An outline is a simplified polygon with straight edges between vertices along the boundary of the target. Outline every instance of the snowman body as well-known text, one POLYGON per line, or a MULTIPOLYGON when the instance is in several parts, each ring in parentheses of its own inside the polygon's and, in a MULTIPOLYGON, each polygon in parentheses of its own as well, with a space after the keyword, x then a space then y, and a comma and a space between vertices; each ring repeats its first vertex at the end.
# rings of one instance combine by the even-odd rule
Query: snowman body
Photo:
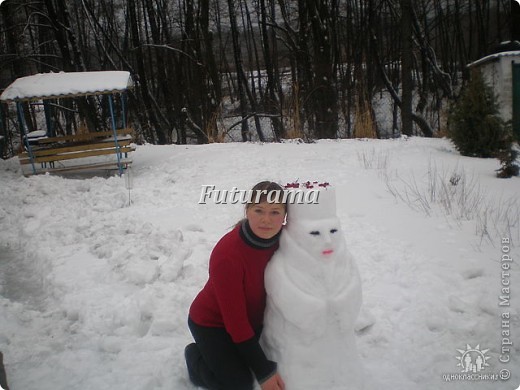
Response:
POLYGON ((265 273, 265 284, 267 299, 262 340, 268 356, 277 362, 279 372, 285 382, 287 390, 354 390, 363 389, 363 371, 356 346, 354 328, 361 306, 362 296, 360 276, 355 261, 347 249, 339 220, 335 215, 335 194, 330 188, 324 197, 322 207, 309 208, 314 205, 288 205, 288 223, 281 235, 279 248, 267 266, 265 273))

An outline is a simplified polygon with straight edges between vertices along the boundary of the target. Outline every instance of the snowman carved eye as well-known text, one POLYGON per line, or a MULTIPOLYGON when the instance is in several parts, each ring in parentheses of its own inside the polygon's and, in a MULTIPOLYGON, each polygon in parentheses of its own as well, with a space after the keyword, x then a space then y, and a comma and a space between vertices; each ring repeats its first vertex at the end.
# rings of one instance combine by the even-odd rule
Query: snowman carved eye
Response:
POLYGON ((311 231, 310 234, 314 236, 316 236, 320 235, 320 232, 318 231, 311 231))
POLYGON ((330 230, 330 233, 334 234, 335 233, 339 230, 334 228, 330 230))

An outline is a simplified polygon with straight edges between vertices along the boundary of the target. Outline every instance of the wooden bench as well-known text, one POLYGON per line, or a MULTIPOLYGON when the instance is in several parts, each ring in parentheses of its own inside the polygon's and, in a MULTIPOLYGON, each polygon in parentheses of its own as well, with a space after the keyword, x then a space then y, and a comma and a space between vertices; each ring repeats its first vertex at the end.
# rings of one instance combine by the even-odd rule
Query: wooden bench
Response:
POLYGON ((126 168, 132 161, 128 158, 128 153, 135 150, 133 143, 133 129, 126 128, 117 130, 117 143, 114 137, 114 131, 108 131, 53 137, 40 138, 31 145, 31 156, 27 150, 18 155, 20 163, 23 167, 29 164, 40 164, 40 167, 33 166, 36 171, 32 170, 28 174, 36 173, 57 172, 103 168, 107 169, 114 168, 126 168), (76 159, 85 159, 79 164, 62 164, 57 167, 57 163, 76 159), (96 156, 103 156, 116 157, 109 160, 89 159, 96 156))

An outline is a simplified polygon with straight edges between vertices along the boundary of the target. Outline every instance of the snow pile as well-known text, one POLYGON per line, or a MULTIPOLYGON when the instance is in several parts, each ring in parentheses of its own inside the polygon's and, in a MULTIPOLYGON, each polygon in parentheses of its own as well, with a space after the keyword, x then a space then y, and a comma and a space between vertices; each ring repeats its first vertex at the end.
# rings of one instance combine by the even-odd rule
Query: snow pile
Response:
POLYGON ((207 266, 210 252, 218 239, 244 215, 241 204, 217 204, 213 199, 198 205, 203 185, 215 185, 217 190, 248 189, 259 180, 270 179, 283 184, 305 178, 334 183, 337 200, 337 214, 347 246, 358 266, 363 288, 363 308, 373 315, 373 325, 356 334, 357 347, 367 376, 382 384, 381 388, 409 390, 470 389, 514 389, 520 384, 519 357, 520 300, 514 290, 520 279, 518 268, 520 234, 517 212, 520 179, 500 180, 493 177, 499 161, 488 159, 472 159, 459 156, 446 140, 413 138, 381 141, 320 141, 313 144, 284 143, 280 144, 236 143, 195 146, 139 146, 134 154, 130 195, 123 178, 42 176, 22 177, 17 160, 0 161, 0 345, 12 389, 176 389, 194 389, 187 379, 182 349, 191 339, 186 323, 189 304, 207 280, 207 266), (487 200, 462 219, 433 206, 427 215, 408 206, 415 204, 407 185, 414 182, 420 195, 429 186, 433 161, 439 172, 463 171, 472 176, 487 200), (468 345, 485 352, 488 364, 480 374, 495 374, 509 368, 512 377, 507 381, 467 381, 445 382, 442 375, 462 372, 461 358, 468 345), (509 269, 511 288, 510 306, 498 306, 503 286, 502 272, 503 238, 513 242, 508 254, 514 259, 509 269), (499 362, 506 329, 512 342, 509 364, 499 362), (484 216, 498 215, 507 205, 509 222, 501 225, 484 216), (504 312, 508 313, 510 329, 502 328, 504 312))

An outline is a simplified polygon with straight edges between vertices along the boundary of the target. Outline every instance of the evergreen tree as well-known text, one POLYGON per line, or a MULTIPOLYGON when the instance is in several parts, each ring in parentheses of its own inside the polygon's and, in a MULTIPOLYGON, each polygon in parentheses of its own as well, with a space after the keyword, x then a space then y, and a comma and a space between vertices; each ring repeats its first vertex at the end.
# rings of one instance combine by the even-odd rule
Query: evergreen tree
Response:
POLYGON ((486 84, 480 71, 474 71, 471 79, 456 103, 452 107, 449 118, 448 134, 457 149, 462 155, 478 157, 497 157, 500 152, 511 149, 511 140, 509 127, 505 125, 498 112, 498 104, 491 88, 486 84))

